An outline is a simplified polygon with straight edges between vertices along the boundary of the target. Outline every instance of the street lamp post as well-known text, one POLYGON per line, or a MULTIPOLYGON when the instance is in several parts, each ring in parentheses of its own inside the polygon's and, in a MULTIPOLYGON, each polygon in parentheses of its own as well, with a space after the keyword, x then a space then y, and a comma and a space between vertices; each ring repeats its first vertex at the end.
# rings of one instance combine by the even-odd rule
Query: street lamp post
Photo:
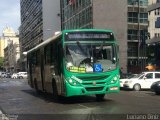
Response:
POLYGON ((138 4, 138 66, 142 65, 140 63, 140 45, 141 41, 140 32, 140 0, 137 0, 138 4))

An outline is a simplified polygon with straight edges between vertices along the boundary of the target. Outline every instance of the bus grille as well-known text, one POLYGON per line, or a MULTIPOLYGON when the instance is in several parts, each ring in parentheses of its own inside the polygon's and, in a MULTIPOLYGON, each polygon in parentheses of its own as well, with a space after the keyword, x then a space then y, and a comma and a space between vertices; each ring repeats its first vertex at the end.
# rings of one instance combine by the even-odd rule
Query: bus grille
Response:
POLYGON ((104 87, 89 87, 85 89, 88 91, 99 91, 103 90, 104 87))
POLYGON ((84 81, 93 80, 103 80, 109 77, 109 75, 104 75, 106 76, 88 76, 86 77, 82 76, 78 76, 76 77, 84 81))
MULTIPOLYGON (((106 83, 107 82, 96 82, 96 85, 101 85, 102 83, 102 85, 106 83)), ((93 82, 88 82, 90 83, 81 83, 84 85, 93 85, 93 82)))

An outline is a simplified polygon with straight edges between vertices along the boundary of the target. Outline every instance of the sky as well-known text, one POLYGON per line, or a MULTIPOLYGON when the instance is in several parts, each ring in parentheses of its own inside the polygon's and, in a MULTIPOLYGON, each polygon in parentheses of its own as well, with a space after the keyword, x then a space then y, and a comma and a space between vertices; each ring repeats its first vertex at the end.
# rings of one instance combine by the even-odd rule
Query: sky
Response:
POLYGON ((16 32, 18 32, 18 28, 20 27, 20 0, 0 0, 1 1, 0 6, 0 36, 2 36, 2 32, 4 28, 9 27, 14 28, 12 29, 16 32))

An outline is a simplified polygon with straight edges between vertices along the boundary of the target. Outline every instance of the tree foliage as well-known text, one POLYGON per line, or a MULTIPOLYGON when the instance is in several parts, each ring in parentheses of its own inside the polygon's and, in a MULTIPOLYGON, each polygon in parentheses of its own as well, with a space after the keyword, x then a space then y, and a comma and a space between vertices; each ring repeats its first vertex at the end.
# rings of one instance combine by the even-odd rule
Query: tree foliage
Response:
POLYGON ((0 57, 0 67, 2 67, 4 63, 4 58, 2 57, 0 57))

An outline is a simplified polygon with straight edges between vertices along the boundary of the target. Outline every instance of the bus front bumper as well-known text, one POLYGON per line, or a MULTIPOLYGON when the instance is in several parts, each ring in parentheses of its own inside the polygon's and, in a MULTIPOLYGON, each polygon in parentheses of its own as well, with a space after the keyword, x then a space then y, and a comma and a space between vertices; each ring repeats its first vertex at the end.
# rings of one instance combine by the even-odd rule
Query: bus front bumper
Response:
POLYGON ((76 86, 70 85, 67 81, 66 83, 66 97, 75 96, 86 95, 101 94, 116 93, 118 93, 120 90, 118 81, 117 83, 103 86, 94 86, 86 87, 80 86, 76 86))

